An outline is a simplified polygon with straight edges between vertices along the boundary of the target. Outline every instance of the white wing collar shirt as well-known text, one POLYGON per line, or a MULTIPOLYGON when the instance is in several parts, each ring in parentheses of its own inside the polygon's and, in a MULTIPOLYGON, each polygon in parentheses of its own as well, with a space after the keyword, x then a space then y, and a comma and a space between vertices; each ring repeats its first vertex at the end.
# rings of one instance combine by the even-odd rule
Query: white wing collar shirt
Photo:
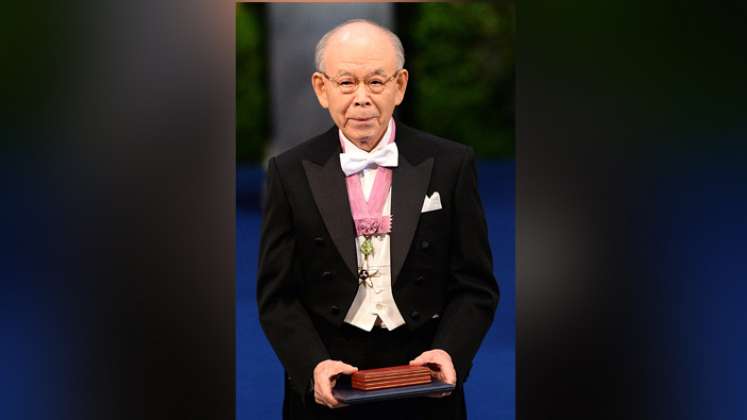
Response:
MULTIPOLYGON (((369 271, 377 273, 370 277, 373 287, 367 286, 364 281, 359 287, 357 293, 344 321, 365 331, 371 331, 376 326, 392 330, 406 323, 394 302, 391 285, 390 234, 383 235, 375 235, 371 238, 374 247, 374 251, 369 262, 369 271)), ((381 155, 383 150, 388 144, 391 138, 395 133, 394 120, 390 119, 386 132, 375 148, 369 152, 360 149, 344 136, 340 129, 339 134, 340 138, 344 143, 348 160, 367 160, 375 154, 381 155)), ((373 162, 362 169, 356 176, 360 176, 364 197, 367 201, 372 190, 378 166, 373 162)), ((362 259, 360 247, 365 238, 363 235, 357 237, 355 242, 358 267, 362 267, 362 259)), ((391 214, 391 187, 382 212, 383 217, 391 214)), ((397 165, 395 152, 395 158, 393 164, 397 165)))

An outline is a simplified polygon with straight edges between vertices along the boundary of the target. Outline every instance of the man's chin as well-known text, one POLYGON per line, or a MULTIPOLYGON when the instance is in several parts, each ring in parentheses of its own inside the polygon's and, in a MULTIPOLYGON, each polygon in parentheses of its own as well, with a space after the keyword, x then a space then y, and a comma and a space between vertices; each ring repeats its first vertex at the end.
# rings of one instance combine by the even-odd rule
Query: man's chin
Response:
POLYGON ((375 140, 372 134, 363 134, 361 135, 355 136, 355 137, 359 143, 364 144, 369 144, 374 142, 375 140))
POLYGON ((375 137, 376 133, 372 131, 355 131, 345 135, 346 137, 357 144, 366 145, 370 144, 376 141, 375 137))
POLYGON ((384 132, 380 132, 380 128, 374 124, 367 124, 357 127, 353 124, 348 123, 347 130, 343 130, 343 133, 345 133, 347 138, 351 139, 355 139, 361 142, 376 141, 378 137, 377 138, 377 134, 380 137, 384 132))

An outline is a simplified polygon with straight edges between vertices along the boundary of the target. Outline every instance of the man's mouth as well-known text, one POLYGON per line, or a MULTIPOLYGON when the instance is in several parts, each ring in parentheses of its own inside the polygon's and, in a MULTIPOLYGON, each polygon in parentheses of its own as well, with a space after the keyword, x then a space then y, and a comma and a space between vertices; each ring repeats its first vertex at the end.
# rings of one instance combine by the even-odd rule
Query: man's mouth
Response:
POLYGON ((352 120, 356 122, 368 122, 373 120, 377 117, 373 116, 370 116, 372 117, 350 117, 350 120, 352 120))

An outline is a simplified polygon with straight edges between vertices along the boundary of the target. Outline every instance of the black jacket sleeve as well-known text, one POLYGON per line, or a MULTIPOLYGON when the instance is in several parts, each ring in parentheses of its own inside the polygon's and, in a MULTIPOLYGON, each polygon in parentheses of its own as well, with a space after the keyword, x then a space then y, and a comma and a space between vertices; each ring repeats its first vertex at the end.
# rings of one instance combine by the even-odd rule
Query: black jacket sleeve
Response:
POLYGON ((473 153, 470 148, 466 153, 459 172, 453 199, 454 206, 450 256, 450 275, 447 302, 433 344, 433 348, 441 348, 449 353, 456 369, 458 382, 466 380, 474 357, 492 322, 499 297, 499 289, 492 270, 492 258, 488 242, 487 227, 481 202, 478 194, 476 173, 473 153))
POLYGON ((264 207, 259 252, 259 262, 257 282, 257 299, 260 323, 273 348, 284 367, 295 390, 302 395, 307 391, 315 365, 330 357, 307 312, 297 296, 298 289, 298 280, 294 275, 295 241, 292 210, 275 159, 269 160, 266 189, 266 203, 264 207))

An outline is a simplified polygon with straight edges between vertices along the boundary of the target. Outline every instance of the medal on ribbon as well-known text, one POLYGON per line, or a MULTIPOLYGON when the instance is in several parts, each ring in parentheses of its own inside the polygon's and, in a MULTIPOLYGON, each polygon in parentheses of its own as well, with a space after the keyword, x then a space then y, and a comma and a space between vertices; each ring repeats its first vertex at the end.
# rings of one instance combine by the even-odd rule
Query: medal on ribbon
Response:
MULTIPOLYGON (((391 215, 384 216, 382 213, 392 185, 392 168, 379 166, 376 170, 374 182, 369 198, 365 199, 362 186, 361 173, 352 174, 346 177, 348 196, 355 225, 356 236, 363 238, 359 246, 361 255, 362 265, 358 271, 359 284, 374 287, 371 277, 376 275, 378 270, 371 271, 368 259, 373 257, 375 251, 373 237, 379 235, 385 235, 391 233, 391 215)), ((394 129, 389 139, 389 143, 394 141, 394 129)))

